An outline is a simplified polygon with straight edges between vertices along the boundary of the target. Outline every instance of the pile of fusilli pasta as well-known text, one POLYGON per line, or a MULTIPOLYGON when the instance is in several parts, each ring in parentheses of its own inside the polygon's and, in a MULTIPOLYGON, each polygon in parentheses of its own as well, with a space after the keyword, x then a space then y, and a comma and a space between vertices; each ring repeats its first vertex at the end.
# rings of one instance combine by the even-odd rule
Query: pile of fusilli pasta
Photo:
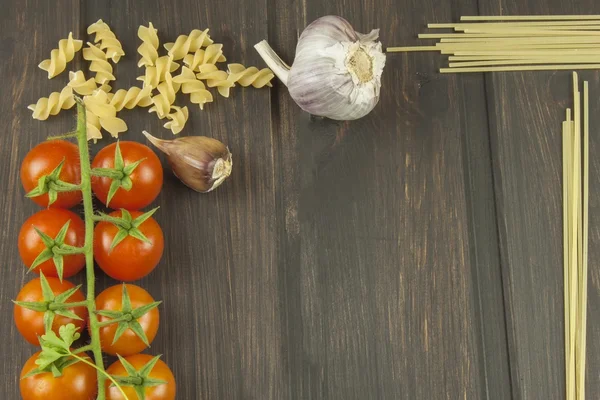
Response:
POLYGON ((222 97, 229 97, 230 89, 238 84, 244 87, 251 86, 258 88, 270 85, 274 75, 270 69, 247 68, 241 64, 229 64, 226 71, 218 68, 216 64, 226 61, 221 44, 215 44, 209 35, 207 30, 192 30, 189 35, 180 35, 175 42, 163 44, 168 54, 160 56, 158 32, 151 23, 138 29, 138 36, 142 42, 136 51, 141 57, 137 65, 145 69, 144 74, 138 78, 142 86, 119 90, 113 93, 109 82, 116 80, 113 67, 125 54, 120 42, 105 22, 99 20, 88 27, 87 34, 95 37, 93 42, 87 42, 84 48, 82 40, 75 40, 70 32, 67 39, 59 40, 58 48, 51 51, 50 58, 41 62, 39 67, 48 72, 48 77, 52 78, 64 71, 77 52, 83 49, 83 59, 89 62, 89 72, 95 76, 86 78, 84 71, 69 72, 69 83, 59 92, 54 92, 28 107, 33 113, 33 118, 45 120, 51 115, 56 115, 63 109, 74 107, 74 92, 82 96, 86 107, 88 140, 102 139, 102 129, 114 137, 127 130, 127 124, 116 114, 122 110, 137 107, 150 107, 148 112, 155 113, 161 119, 168 119, 164 126, 176 135, 183 129, 189 117, 189 108, 175 105, 176 96, 180 92, 189 95, 190 102, 204 109, 204 105, 213 101, 213 95, 207 88, 215 88, 222 97), (184 65, 180 66, 179 59, 184 65))

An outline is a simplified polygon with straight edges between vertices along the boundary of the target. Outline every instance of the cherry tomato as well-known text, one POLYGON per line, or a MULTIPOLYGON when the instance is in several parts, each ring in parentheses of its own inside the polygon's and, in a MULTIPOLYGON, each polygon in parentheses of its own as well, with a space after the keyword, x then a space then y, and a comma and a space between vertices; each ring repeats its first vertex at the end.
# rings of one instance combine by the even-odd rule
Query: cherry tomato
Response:
MULTIPOLYGON (((79 159, 79 151, 77 145, 63 140, 43 141, 28 152, 21 165, 20 174, 23 187, 27 193, 37 187, 39 178, 45 175, 50 175, 63 159, 64 161, 63 167, 59 175, 60 180, 69 183, 76 184, 80 183, 81 175, 79 159)), ((57 199, 51 206, 58 208, 70 208, 81 202, 82 196, 81 191, 75 191, 71 192, 59 192, 57 199)), ((46 193, 31 199, 37 204, 44 207, 48 207, 48 194, 46 193)))
MULTIPOLYGON (((128 236, 119 243, 114 249, 110 250, 112 242, 119 229, 115 224, 108 222, 100 222, 96 225, 94 233, 94 257, 100 268, 109 276, 119 281, 133 281, 148 275, 156 266, 160 260, 164 247, 164 239, 162 230, 156 221, 151 216, 137 228, 146 236, 150 243, 146 243, 138 238, 128 236)), ((122 211, 114 211, 109 216, 122 217, 122 211)), ((143 213, 134 210, 131 215, 134 219, 143 213)))
MULTIPOLYGON (((159 159, 152 149, 140 143, 128 141, 120 141, 119 146, 125 166, 144 159, 129 176, 132 182, 132 188, 128 191, 121 187, 116 192, 110 201, 109 206, 114 209, 124 208, 128 210, 139 210, 149 205, 158 195, 162 187, 163 179, 163 170, 159 159)), ((116 142, 103 148, 95 157, 92 164, 92 168, 114 168, 116 142)), ((95 195, 102 203, 106 204, 109 191, 112 182, 110 178, 93 176, 92 181, 92 189, 95 195)))
MULTIPOLYGON (((18 247, 20 255, 27 268, 31 266, 36 258, 46 247, 41 238, 33 227, 35 227, 52 238, 55 238, 65 223, 70 221, 64 243, 76 247, 83 247, 85 239, 85 225, 81 218, 76 214, 68 210, 54 208, 39 211, 26 220, 20 231, 18 241, 18 247)), ((63 256, 63 277, 68 278, 79 272, 85 266, 85 258, 83 254, 63 256)), ((45 276, 58 277, 54 262, 51 258, 38 266, 34 270, 37 274, 41 270, 45 276)))
MULTIPOLYGON (((14 320, 19 331, 28 342, 35 345, 39 345, 38 337, 45 333, 44 322, 44 312, 31 310, 15 304, 14 309, 14 320)), ((53 321, 52 330, 58 334, 59 327, 71 323, 75 325, 80 333, 85 326, 88 314, 86 306, 79 306, 69 309, 82 319, 80 320, 74 319, 56 314, 53 321)), ((40 278, 36 278, 24 285, 17 296, 16 301, 25 302, 45 302, 42 292, 40 278)), ((59 295, 64 292, 76 286, 66 280, 61 281, 57 278, 51 277, 46 277, 48 283, 54 295, 59 295)), ((64 302, 80 302, 86 300, 81 290, 78 290, 64 302)))
POLYGON ((92 400, 96 398, 97 390, 97 377, 96 370, 92 367, 82 362, 78 362, 63 369, 62 375, 55 378, 51 372, 46 372, 28 377, 23 379, 26 374, 37 367, 35 361, 40 353, 38 352, 28 359, 21 372, 20 388, 22 400, 92 400))
MULTIPOLYGON (((113 345, 113 341, 118 324, 114 323, 100 328, 100 339, 102 350, 108 354, 126 356, 135 354, 144 350, 147 346, 131 329, 127 329, 113 345)), ((97 296, 96 301, 96 309, 99 311, 103 310, 122 311, 122 285, 116 285, 106 289, 97 296)), ((159 325, 159 313, 158 308, 153 308, 141 317, 137 319, 147 337, 149 344, 153 341, 157 333, 159 325)), ((147 291, 138 286, 130 284, 126 284, 131 303, 132 310, 133 309, 153 303, 154 299, 147 291)), ((101 315, 97 315, 100 323, 111 319, 101 315)))
MULTIPOLYGON (((150 372, 148 376, 152 378, 166 381, 167 383, 155 386, 146 387, 145 392, 146 400, 171 400, 175 399, 176 391, 176 383, 175 378, 169 367, 163 361, 159 359, 150 372)), ((153 358, 151 355, 143 354, 138 354, 124 358, 138 371, 153 358)), ((115 376, 128 376, 128 375, 120 360, 114 363, 106 370, 108 374, 115 376)), ((123 396, 117 387, 110 387, 110 382, 106 382, 106 400, 124 400, 123 396)), ((122 386, 122 388, 129 399, 136 399, 137 397, 134 387, 128 386, 122 386)))

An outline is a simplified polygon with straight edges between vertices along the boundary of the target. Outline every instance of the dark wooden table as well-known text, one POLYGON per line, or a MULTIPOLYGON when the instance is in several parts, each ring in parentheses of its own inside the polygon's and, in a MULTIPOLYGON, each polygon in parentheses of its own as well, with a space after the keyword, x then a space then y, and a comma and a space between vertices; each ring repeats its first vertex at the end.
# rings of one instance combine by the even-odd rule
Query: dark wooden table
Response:
MULTIPOLYGON (((181 135, 202 134, 220 139, 231 147, 235 160, 232 178, 212 194, 202 196, 185 188, 168 171, 157 217, 166 234, 167 248, 159 268, 138 283, 161 300, 161 328, 150 352, 162 355, 177 376, 179 399, 343 399, 564 399, 560 121, 571 100, 569 72, 497 73, 440 76, 436 71, 444 60, 433 53, 388 56, 380 104, 367 118, 349 123, 315 120, 295 107, 281 83, 269 90, 235 89, 230 99, 218 98, 202 112, 192 105, 190 121, 181 135)), ((414 38, 427 22, 454 22, 463 14, 600 14, 598 1, 516 0, 322 1, 318 0, 128 1, 3 1, 0 16, 0 72, 4 88, 0 102, 0 315, 0 398, 19 399, 18 374, 25 360, 36 350, 20 337, 13 323, 11 301, 31 275, 26 274, 17 252, 17 233, 26 218, 39 209, 24 197, 18 175, 20 162, 29 149, 49 135, 69 130, 75 122, 71 111, 44 122, 33 120, 26 106, 66 85, 65 74, 49 81, 37 65, 69 31, 85 39, 85 27, 102 17, 122 41, 127 55, 116 67, 117 88, 137 84, 137 26, 153 22, 163 43, 195 28, 210 28, 212 36, 223 45, 229 61, 264 66, 252 45, 266 37, 285 60, 292 61, 298 33, 310 22, 321 15, 338 14, 348 18, 360 32, 379 26, 384 46, 418 43, 414 38)), ((600 220, 600 162, 596 156, 591 163, 589 309, 587 391, 590 399, 600 398, 600 220)), ((159 120, 142 108, 121 113, 130 128, 122 139, 143 141, 142 128, 169 139, 159 120)), ((600 74, 586 71, 581 77, 590 80, 592 112, 591 155, 598 154, 600 74)), ((99 289, 115 283, 99 272, 99 289)), ((87 68, 78 56, 68 69, 87 68)))

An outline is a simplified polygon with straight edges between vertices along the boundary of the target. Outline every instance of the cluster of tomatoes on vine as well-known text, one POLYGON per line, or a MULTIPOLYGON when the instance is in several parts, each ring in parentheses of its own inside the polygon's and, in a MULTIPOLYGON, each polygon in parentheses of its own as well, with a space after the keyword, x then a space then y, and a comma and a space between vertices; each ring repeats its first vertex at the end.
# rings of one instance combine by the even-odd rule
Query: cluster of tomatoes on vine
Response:
MULTIPOLYGON (((86 263, 84 249, 86 225, 79 215, 69 210, 82 201, 79 147, 65 140, 52 140, 38 144, 26 156, 21 166, 21 180, 28 197, 44 208, 27 219, 19 232, 18 249, 25 267, 40 275, 24 285, 15 299, 14 317, 17 328, 24 338, 33 345, 39 346, 41 337, 46 334, 64 338, 67 326, 74 327, 76 339, 89 325, 86 298, 80 288, 67 280, 81 271, 86 263)), ((163 172, 159 159, 151 149, 139 143, 122 141, 108 145, 99 151, 92 163, 92 192, 103 204, 115 210, 109 214, 95 213, 93 256, 96 264, 109 276, 120 281, 131 282, 148 275, 160 261, 164 246, 163 231, 152 216, 156 209, 147 212, 139 211, 153 203, 162 188, 163 172)), ((106 399, 123 399, 126 392, 128 399, 166 400, 175 398, 175 379, 168 366, 157 357, 141 354, 155 338, 159 324, 159 303, 146 290, 133 284, 123 283, 108 288, 94 298, 102 353, 120 356, 106 371, 120 387, 106 381, 106 399)), ((92 364, 66 358, 64 362, 44 363, 38 351, 26 363, 22 370, 20 384, 22 397, 26 400, 45 399, 91 400, 97 394, 97 374, 92 364)), ((85 359, 92 346, 88 345, 72 352, 85 359)))

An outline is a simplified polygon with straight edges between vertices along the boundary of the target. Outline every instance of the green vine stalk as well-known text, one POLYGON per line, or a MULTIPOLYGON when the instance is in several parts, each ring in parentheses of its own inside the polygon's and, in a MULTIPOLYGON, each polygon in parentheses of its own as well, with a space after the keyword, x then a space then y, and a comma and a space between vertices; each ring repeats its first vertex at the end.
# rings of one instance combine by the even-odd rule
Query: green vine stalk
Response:
POLYGON ((91 182, 91 168, 86 127, 86 114, 84 102, 80 98, 75 97, 77 104, 77 139, 80 157, 81 177, 81 190, 83 197, 85 229, 85 238, 84 245, 85 255, 87 284, 86 291, 87 306, 89 318, 91 342, 92 349, 96 366, 98 370, 98 400, 105 400, 105 381, 104 366, 100 342, 98 321, 95 308, 95 275, 94 270, 93 247, 94 223, 93 219, 94 213, 93 208, 91 182))

